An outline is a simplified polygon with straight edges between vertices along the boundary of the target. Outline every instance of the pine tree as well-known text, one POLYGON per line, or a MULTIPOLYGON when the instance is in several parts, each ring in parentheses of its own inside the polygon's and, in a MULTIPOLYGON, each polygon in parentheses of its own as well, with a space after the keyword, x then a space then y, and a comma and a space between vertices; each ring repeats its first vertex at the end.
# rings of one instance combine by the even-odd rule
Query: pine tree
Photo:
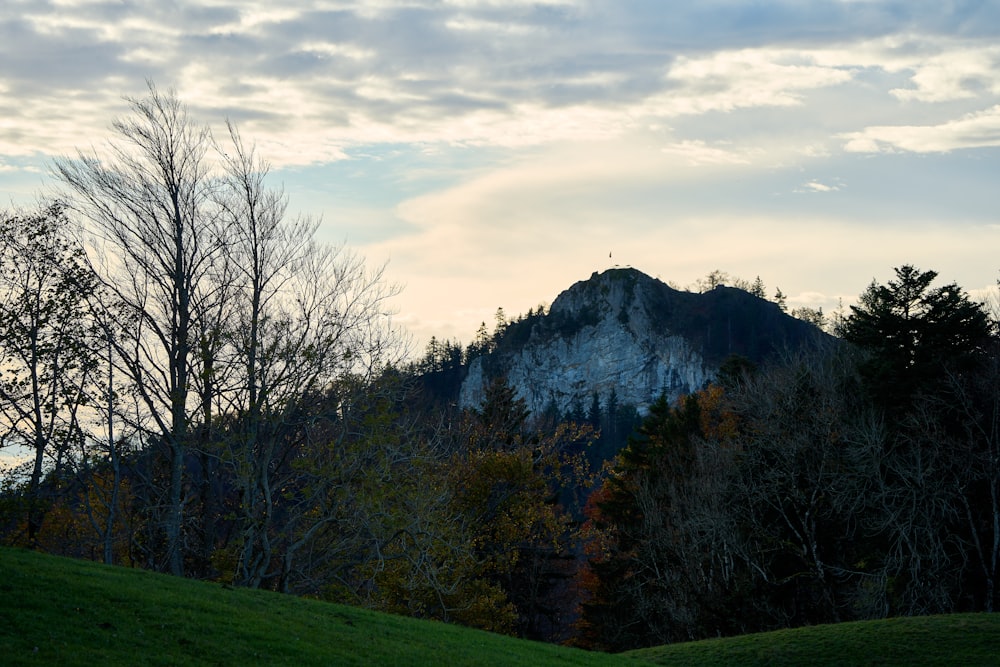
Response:
POLYGON ((840 334, 847 340, 870 352, 870 357, 862 369, 873 395, 882 406, 893 410, 902 409, 916 393, 929 389, 940 380, 947 369, 967 366, 974 356, 983 350, 991 331, 990 322, 982 306, 973 302, 954 282, 935 289, 930 286, 937 276, 935 271, 921 271, 908 264, 895 269, 896 278, 885 285, 872 282, 840 329, 840 334))
POLYGON ((782 311, 783 312, 787 312, 786 295, 782 292, 780 288, 776 288, 776 291, 774 296, 774 300, 782 311))
POLYGON ((691 629, 677 620, 693 612, 684 601, 674 596, 685 587, 673 538, 677 533, 674 491, 690 478, 693 469, 695 440, 701 433, 701 412, 697 395, 690 395, 673 409, 663 396, 650 407, 650 412, 617 460, 614 470, 588 506, 588 529, 593 539, 583 586, 591 597, 582 604, 581 643, 591 648, 616 651, 690 638, 691 629))

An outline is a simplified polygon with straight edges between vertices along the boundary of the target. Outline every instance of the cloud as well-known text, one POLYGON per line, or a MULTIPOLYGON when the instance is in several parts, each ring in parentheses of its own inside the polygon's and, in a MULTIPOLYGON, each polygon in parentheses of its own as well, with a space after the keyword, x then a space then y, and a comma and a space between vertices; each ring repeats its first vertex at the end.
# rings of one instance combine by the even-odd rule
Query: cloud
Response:
MULTIPOLYGON (((617 3, 564 0, 501 2, 497 0, 320 0, 276 8, 263 0, 141 5, 66 1, 56 11, 40 1, 28 0, 0 9, 0 56, 6 64, 0 81, 7 103, 1 102, 0 155, 19 156, 72 152, 74 147, 107 135, 110 121, 127 110, 120 96, 143 93, 143 81, 150 77, 163 88, 174 86, 202 120, 218 124, 224 117, 234 118, 275 165, 307 165, 346 159, 358 148, 375 145, 443 145, 516 150, 565 142, 603 142, 683 119, 769 111, 792 131, 824 112, 813 101, 868 87, 874 74, 890 73, 879 108, 848 110, 866 123, 840 131, 860 133, 850 139, 850 150, 880 145, 862 127, 879 128, 890 105, 980 100, 999 91, 1000 68, 995 40, 934 33, 932 25, 962 24, 959 10, 877 1, 847 8, 840 2, 747 4, 719 0, 666 11, 655 2, 624 9, 617 3), (901 16, 907 33, 895 32, 901 16)), ((732 149, 718 130, 698 128, 698 133, 676 133, 665 149, 699 165, 723 165, 756 159, 732 149)), ((825 151, 823 136, 812 136, 817 151, 825 151)))
POLYGON ((896 150, 920 153, 940 153, 963 149, 982 148, 1000 146, 1000 104, 988 109, 968 114, 960 118, 935 125, 893 125, 868 127, 859 132, 844 133, 845 142, 844 149, 849 152, 874 153, 896 150))
POLYGON ((982 92, 985 87, 976 85, 978 78, 994 80, 1000 75, 1000 65, 997 61, 1000 50, 995 43, 995 37, 968 37, 940 31, 928 28, 916 29, 915 23, 898 23, 881 35, 867 38, 853 38, 845 34, 821 44, 804 48, 817 63, 826 66, 850 66, 906 74, 910 88, 892 88, 889 93, 898 98, 919 101, 939 101, 947 99, 962 99, 968 97, 967 91, 959 91, 962 83, 971 84, 969 90, 982 92))
POLYGON ((475 33, 495 33, 508 36, 521 35, 526 35, 538 30, 538 26, 486 20, 460 16, 449 20, 445 24, 448 29, 458 31, 463 31, 475 33))
POLYGON ((656 99, 667 115, 690 113, 697 114, 713 111, 731 111, 736 109, 766 106, 793 106, 801 104, 803 91, 846 83, 852 78, 848 69, 818 64, 803 51, 764 48, 718 52, 706 57, 680 57, 669 71, 666 79, 679 85, 665 92, 656 99))
POLYGON ((583 4, 580 0, 445 0, 445 4, 460 7, 465 9, 482 8, 508 8, 513 6, 546 7, 568 7, 579 6, 583 4))
POLYGON ((814 180, 806 183, 799 189, 795 192, 802 192, 825 193, 838 191, 841 188, 837 185, 830 185, 814 180))
MULTIPOLYGON (((277 164, 306 164, 343 159, 351 147, 379 144, 432 143, 516 148, 554 142, 602 140, 678 117, 756 109, 804 107, 813 93, 853 84, 862 68, 884 66, 896 72, 914 71, 912 90, 898 85, 892 94, 910 101, 992 89, 990 62, 995 50, 934 39, 856 42, 845 33, 835 48, 836 29, 810 45, 726 47, 744 34, 738 27, 774 20, 777 36, 788 26, 820 25, 841 14, 835 2, 807 11, 795 5, 768 5, 751 14, 737 3, 712 3, 700 9, 644 8, 635 15, 604 3, 461 0, 445 3, 409 1, 345 2, 330 0, 277 8, 266 3, 217 1, 203 6, 184 2, 154 6, 66 3, 56 13, 33 1, 0 13, 0 55, 7 66, 0 83, 26 110, 8 115, 7 129, 0 129, 0 153, 68 152, 80 141, 59 124, 68 101, 77 137, 103 137, 110 119, 125 111, 120 95, 141 93, 145 77, 178 89, 206 121, 217 122, 228 116, 242 122, 244 132, 275 152, 269 156, 277 164), (712 13, 724 27, 706 44, 688 45, 690 23, 712 13), (958 53, 964 53, 960 79, 942 79, 941 66, 958 53)), ((684 137, 680 140, 714 145, 707 137, 684 137)))
POLYGON ((665 153, 682 157, 693 165, 731 165, 750 164, 750 159, 747 153, 742 153, 718 146, 711 146, 700 140, 686 140, 669 145, 661 150, 665 153))
POLYGON ((19 174, 40 174, 44 172, 36 165, 29 163, 24 163, 20 160, 18 164, 11 164, 3 160, 0 160, 0 173, 19 174))
POLYGON ((788 294, 856 294, 878 270, 911 261, 939 270, 965 252, 968 266, 995 266, 982 241, 968 243, 972 229, 992 243, 997 233, 980 227, 996 210, 987 192, 997 152, 964 150, 1000 146, 1000 4, 921 0, 797 1, 664 3, 656 0, 316 0, 276 5, 265 0, 224 0, 126 3, 74 0, 20 0, 0 6, 0 188, 25 197, 41 180, 23 169, 42 168, 49 157, 101 145, 112 119, 128 111, 122 95, 144 95, 147 77, 163 89, 175 87, 197 120, 219 125, 230 117, 288 181, 293 208, 326 213, 325 236, 359 242, 372 260, 389 259, 398 279, 409 284, 403 316, 428 325, 476 318, 469 331, 452 331, 464 338, 499 305, 520 313, 608 263, 607 256, 685 285, 714 268, 779 285, 788 294), (913 234, 900 221, 926 225, 913 234))
POLYGON ((898 88, 890 90, 891 94, 904 101, 937 102, 976 98, 985 93, 996 95, 1000 92, 1000 46, 978 46, 971 49, 958 44, 940 53, 913 63, 912 88, 898 88))
MULTIPOLYGON (((474 63, 451 69, 447 84, 416 71, 408 76, 371 74, 356 82, 327 80, 328 95, 305 89, 295 79, 245 76, 241 101, 244 108, 264 108, 274 99, 283 100, 280 109, 293 127, 310 126, 309 137, 288 135, 289 148, 272 157, 277 163, 321 161, 343 156, 346 146, 413 143, 520 148, 571 141, 601 141, 624 136, 638 127, 651 126, 679 116, 758 107, 800 105, 803 91, 841 84, 851 79, 847 70, 794 62, 802 58, 787 51, 762 50, 715 54, 705 58, 683 58, 667 68, 659 89, 645 96, 608 99, 600 89, 627 86, 625 72, 583 71, 561 77, 559 99, 546 99, 542 83, 526 80, 512 96, 515 83, 474 63), (591 91, 591 97, 573 103, 571 90, 591 91), (323 119, 341 119, 333 124, 323 119)), ((224 106, 226 101, 212 83, 209 71, 193 64, 183 78, 188 82, 181 91, 210 105, 224 106)), ((747 157, 725 152, 717 147, 710 155, 705 142, 695 139, 667 150, 684 151, 697 163, 745 161, 747 157)), ((267 117, 247 128, 257 136, 267 136, 267 117)), ((326 51, 349 48, 329 44, 326 51)))

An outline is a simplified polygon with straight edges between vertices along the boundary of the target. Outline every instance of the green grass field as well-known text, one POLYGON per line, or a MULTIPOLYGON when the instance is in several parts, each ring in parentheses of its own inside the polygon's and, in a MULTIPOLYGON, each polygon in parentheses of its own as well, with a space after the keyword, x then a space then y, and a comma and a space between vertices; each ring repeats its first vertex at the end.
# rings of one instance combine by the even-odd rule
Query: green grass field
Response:
POLYGON ((868 666, 948 666, 963 667, 1000 665, 1000 614, 958 614, 946 616, 886 619, 882 621, 843 623, 658 647, 630 652, 630 656, 653 664, 679 667, 735 665, 746 666, 792 666, 803 665, 827 667, 868 666))
POLYGON ((147 572, 0 548, 0 665, 448 665, 766 665, 1000 665, 1000 617, 994 614, 963 615, 835 625, 662 647, 613 656, 524 641, 450 625, 381 614, 359 609, 259 591, 239 590, 147 572))
POLYGON ((145 571, 113 567, 16 550, 0 548, 0 665, 233 665, 449 665, 616 665, 615 657, 515 639, 440 623, 423 621, 267 592, 227 588, 217 584, 180 579, 145 571))

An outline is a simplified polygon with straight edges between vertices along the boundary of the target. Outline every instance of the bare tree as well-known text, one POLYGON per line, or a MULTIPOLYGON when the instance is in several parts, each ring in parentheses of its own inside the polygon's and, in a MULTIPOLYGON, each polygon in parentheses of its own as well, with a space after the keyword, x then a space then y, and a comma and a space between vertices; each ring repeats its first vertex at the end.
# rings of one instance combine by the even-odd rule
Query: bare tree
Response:
MULTIPOLYGON (((223 410, 233 417, 234 429, 225 440, 224 462, 233 473, 239 495, 240 553, 235 581, 255 588, 275 572, 276 486, 299 474, 288 465, 300 443, 303 396, 319 396, 344 376, 358 374, 366 377, 395 361, 404 350, 391 323, 388 301, 398 290, 384 281, 382 269, 370 273, 361 258, 340 247, 325 246, 315 241, 319 220, 286 217, 287 199, 281 190, 268 187, 269 165, 243 142, 236 128, 228 124, 230 143, 221 153, 225 172, 215 196, 228 241, 217 265, 226 267, 219 289, 227 294, 227 317, 219 363, 225 370, 210 377, 224 378, 218 390, 223 410)), ((282 546, 287 561, 297 539, 282 546)))
POLYGON ((384 267, 370 272, 361 258, 343 248, 323 245, 314 240, 319 222, 308 218, 287 218, 284 192, 267 187, 269 167, 241 138, 235 126, 228 124, 229 143, 220 148, 206 128, 194 124, 173 92, 162 94, 151 83, 146 98, 130 100, 132 116, 114 123, 118 138, 108 144, 106 157, 84 152, 55 164, 73 207, 87 220, 95 265, 114 302, 121 308, 128 336, 111 338, 114 358, 142 402, 142 425, 151 442, 166 446, 169 474, 162 519, 165 554, 162 565, 180 575, 197 526, 184 509, 194 498, 193 483, 201 482, 201 563, 206 563, 216 547, 216 524, 222 500, 212 475, 221 466, 231 472, 240 496, 236 521, 241 532, 237 582, 255 587, 274 573, 276 559, 276 485, 294 480, 293 461, 303 440, 303 401, 321 395, 343 377, 370 377, 406 352, 392 324, 388 301, 399 290, 384 281, 384 267), (200 462, 200 478, 195 475, 194 462, 200 462))
POLYGON ((193 334, 197 329, 195 300, 212 267, 222 242, 210 196, 213 185, 204 158, 210 145, 208 129, 194 124, 173 91, 162 94, 150 83, 147 97, 129 99, 132 115, 112 123, 118 138, 108 143, 105 156, 80 151, 75 159, 57 159, 54 170, 67 188, 72 207, 82 214, 95 238, 95 261, 105 286, 127 309, 132 335, 116 344, 124 368, 144 404, 151 429, 167 446, 170 470, 163 528, 166 545, 166 567, 173 574, 183 574, 184 461, 197 415, 193 409, 192 382, 198 360, 193 347, 193 334))
POLYGON ((737 387, 733 401, 743 420, 738 442, 741 450, 739 480, 734 490, 740 523, 747 531, 742 555, 769 593, 759 600, 761 615, 777 625, 828 622, 885 614, 879 588, 870 584, 883 578, 877 563, 861 566, 870 554, 863 553, 867 529, 857 517, 867 517, 866 485, 871 483, 872 467, 871 448, 882 443, 861 400, 851 360, 841 352, 806 352, 781 364, 749 376, 737 387))
POLYGON ((865 495, 877 503, 868 521, 877 520, 887 548, 886 565, 896 582, 893 611, 903 614, 945 613, 968 608, 992 611, 996 606, 998 568, 1000 564, 1000 358, 995 347, 974 371, 962 373, 947 369, 945 382, 935 393, 918 395, 904 418, 895 441, 870 453, 877 462, 876 486, 865 495))
POLYGON ((1000 330, 1000 293, 994 291, 986 303, 993 328, 993 336, 988 355, 977 372, 968 377, 949 371, 948 382, 956 398, 955 403, 961 416, 962 440, 972 453, 966 491, 963 495, 962 510, 969 532, 971 559, 982 581, 983 599, 982 610, 989 612, 995 611, 1000 593, 1000 494, 1000 330))
POLYGON ((88 385, 87 409, 81 421, 84 431, 78 440, 76 453, 69 462, 75 473, 75 481, 79 487, 82 510, 91 528, 98 537, 104 564, 114 564, 121 556, 125 548, 131 554, 131 543, 121 544, 123 531, 128 532, 127 490, 129 485, 126 476, 126 456, 137 444, 137 425, 141 423, 142 408, 122 375, 118 371, 122 361, 116 357, 115 340, 123 336, 122 326, 114 316, 110 300, 98 297, 91 301, 89 316, 94 324, 93 379, 88 385))
POLYGON ((735 451, 720 440, 693 436, 684 452, 675 456, 683 460, 681 474, 662 475, 645 473, 637 477, 635 496, 641 522, 637 533, 643 537, 636 546, 634 562, 637 584, 631 592, 638 614, 650 619, 661 619, 661 624, 650 624, 659 632, 658 639, 664 642, 692 640, 721 633, 732 633, 748 620, 728 617, 718 611, 727 603, 726 596, 737 596, 741 554, 739 533, 727 496, 733 475, 735 451))

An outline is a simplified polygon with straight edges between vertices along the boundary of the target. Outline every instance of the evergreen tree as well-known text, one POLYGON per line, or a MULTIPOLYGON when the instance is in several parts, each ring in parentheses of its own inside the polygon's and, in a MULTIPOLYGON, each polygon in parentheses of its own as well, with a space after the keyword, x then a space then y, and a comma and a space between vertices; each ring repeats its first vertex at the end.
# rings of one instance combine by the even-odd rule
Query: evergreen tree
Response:
POLYGON ((598 392, 594 391, 592 396, 592 400, 587 413, 587 423, 596 429, 601 427, 601 409, 599 396, 598 392))
POLYGON ((994 560, 1000 549, 983 546, 997 543, 996 526, 1000 524, 1000 505, 996 502, 998 483, 996 423, 997 407, 988 352, 993 326, 984 310, 953 283, 932 288, 937 273, 906 265, 895 269, 895 278, 883 286, 873 281, 840 329, 842 336, 868 354, 859 367, 869 397, 881 414, 885 437, 871 455, 878 463, 867 496, 875 502, 877 511, 872 516, 884 544, 882 561, 894 579, 889 603, 894 614, 943 613, 970 607, 969 597, 961 591, 966 586, 985 592, 981 604, 989 609, 996 597, 994 560), (982 578, 970 585, 962 580, 970 576, 969 562, 981 562, 982 578))
POLYGON ((698 571, 710 556, 704 546, 689 538, 699 531, 688 531, 690 521, 700 521, 700 495, 711 490, 698 488, 700 463, 698 443, 702 435, 702 414, 698 394, 685 397, 675 409, 662 397, 651 406, 649 414, 619 456, 613 471, 588 505, 588 530, 593 539, 583 585, 590 597, 582 604, 581 643, 591 648, 614 651, 690 639, 702 633, 703 613, 712 606, 699 601, 707 591, 698 571))
POLYGON ((491 439, 499 449, 509 449, 522 444, 527 420, 530 414, 526 401, 518 395, 516 390, 507 383, 506 378, 498 378, 487 387, 481 408, 472 411, 477 421, 482 428, 480 432, 489 434, 491 439))
POLYGON ((606 403, 606 408, 602 425, 602 440, 612 446, 617 444, 619 436, 618 421, 619 403, 616 389, 612 387, 609 393, 606 403))
POLYGON ((790 314, 796 318, 812 324, 821 330, 826 329, 827 319, 821 307, 817 309, 803 306, 792 310, 790 314))
POLYGON ((494 343, 485 322, 482 322, 472 343, 467 347, 465 356, 467 362, 480 356, 490 353, 494 348, 494 343))
POLYGON ((895 269, 896 278, 883 286, 873 281, 840 329, 842 337, 869 352, 870 356, 862 369, 875 401, 891 412, 903 410, 918 392, 929 390, 941 380, 946 370, 966 368, 984 348, 990 336, 991 325, 982 305, 973 302, 954 282, 935 289, 930 286, 937 276, 935 271, 921 271, 908 264, 895 269))
POLYGON ((780 288, 776 288, 776 291, 774 297, 775 302, 783 312, 787 311, 786 295, 782 292, 780 288))

